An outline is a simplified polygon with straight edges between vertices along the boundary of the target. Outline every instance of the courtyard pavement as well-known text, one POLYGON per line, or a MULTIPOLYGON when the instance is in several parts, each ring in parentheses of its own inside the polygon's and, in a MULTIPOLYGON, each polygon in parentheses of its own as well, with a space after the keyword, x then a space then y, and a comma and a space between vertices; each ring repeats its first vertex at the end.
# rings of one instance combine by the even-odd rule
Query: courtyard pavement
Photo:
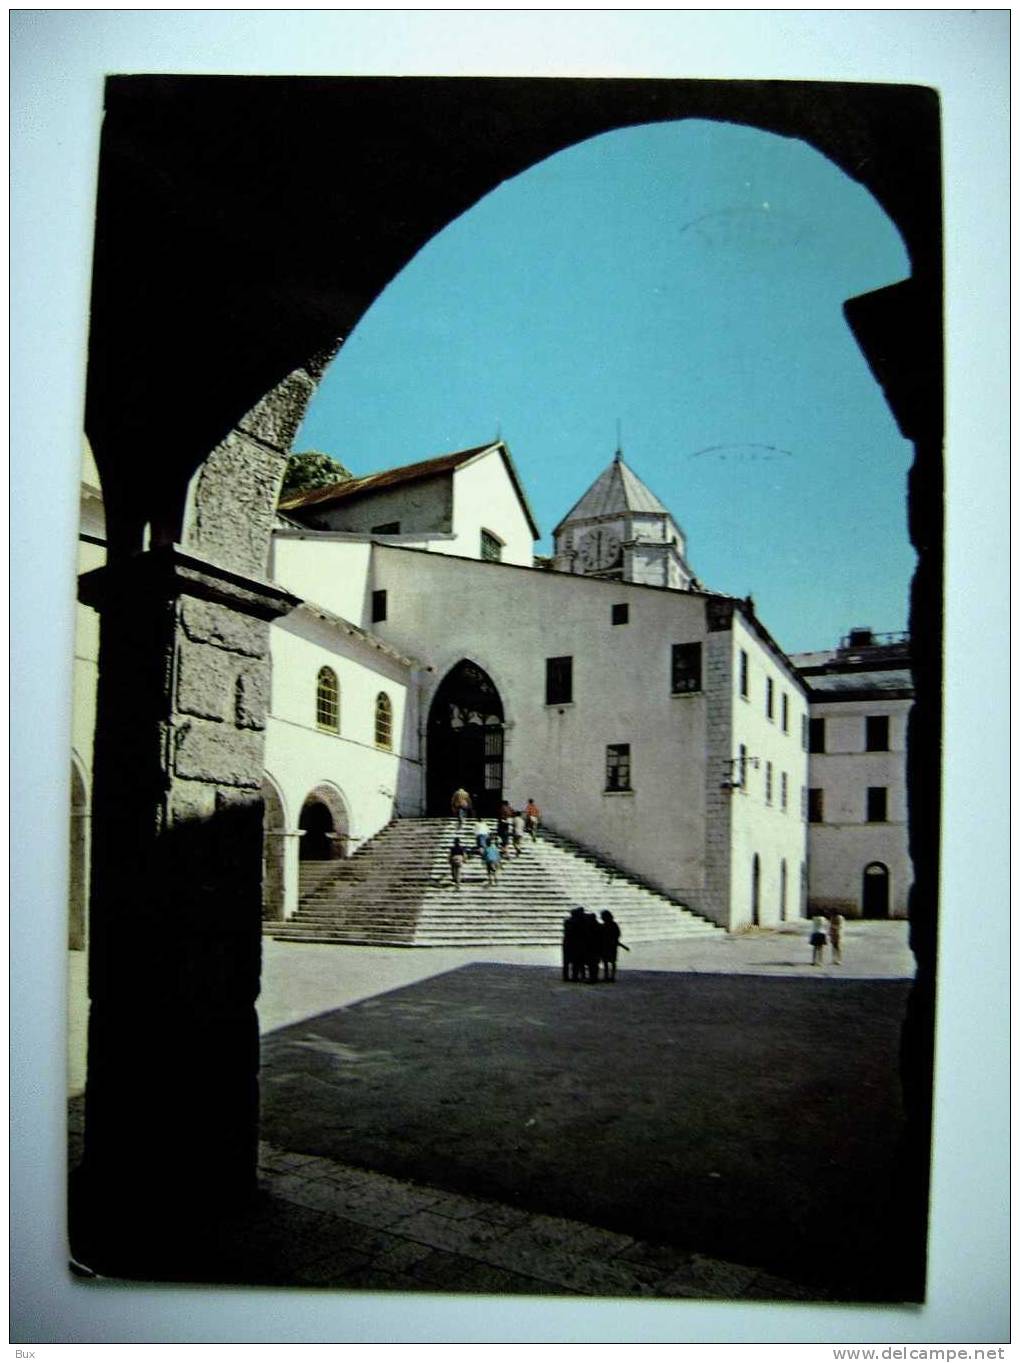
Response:
MULTIPOLYGON (((839 1267, 803 1272, 817 1254, 873 1250, 851 1208, 885 1187, 897 1123, 894 1043, 912 964, 905 923, 849 923, 842 966, 811 967, 806 923, 686 942, 635 945, 623 960, 617 986, 562 985, 557 948, 396 949, 265 942, 260 1016, 263 1038, 263 1120, 259 1204, 188 1266, 190 1280, 357 1290, 807 1301, 848 1300, 839 1267), (799 1174, 817 1149, 833 1200, 833 1226, 818 1220, 799 1174), (708 1014, 715 1019, 702 1064, 668 1052, 667 1040, 679 1025, 689 1035, 708 1014), (784 1257, 754 1252, 755 1231, 771 1236, 775 1217, 790 1208, 792 1235, 805 1243, 784 1257), (633 1090, 600 1096, 606 1045, 624 1055, 633 1090), (581 1037, 575 1073, 565 1075, 551 1052, 563 1035, 581 1037), (773 1104, 762 1130, 746 1142, 741 1124, 764 1096, 773 1104), (581 1181, 569 1178, 572 1140, 585 1150, 581 1181), (760 1032, 761 1051, 723 1040, 735 1033, 760 1032), (775 1050, 764 1032, 773 1022, 786 1032, 786 1052, 775 1050), (784 1109, 786 1076, 798 1071, 794 1109, 784 1109), (778 1084, 750 1091, 775 1060, 778 1084), (654 1131, 681 1110, 689 1127, 654 1131), (841 1215, 853 1222, 846 1247, 841 1215), (605 1151, 604 1169, 588 1158, 605 1151), (671 1164, 656 1152, 679 1151, 671 1164), (643 1145, 643 1125, 657 1137, 643 1145), (869 1052, 881 1054, 873 1074, 869 1052)), ((80 1093, 84 1074, 84 955, 71 953, 71 1094, 80 1093)), ((81 1147, 81 1098, 70 1106, 71 1160, 81 1147)))

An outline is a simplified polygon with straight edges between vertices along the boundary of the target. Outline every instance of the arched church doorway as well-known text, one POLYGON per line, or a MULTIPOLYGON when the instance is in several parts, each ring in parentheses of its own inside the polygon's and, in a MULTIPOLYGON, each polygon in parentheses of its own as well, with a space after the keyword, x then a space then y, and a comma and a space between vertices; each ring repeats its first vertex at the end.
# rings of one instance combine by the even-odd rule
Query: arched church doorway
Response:
POLYGON ((752 924, 756 926, 760 925, 760 897, 761 867, 759 854, 755 853, 752 862, 752 893, 751 897, 752 903, 752 924))
POLYGON ((285 917, 285 865, 286 823, 282 799, 274 782, 268 776, 263 778, 262 791, 264 805, 263 842, 262 916, 264 920, 279 921, 285 917))
POLYGON ((464 659, 449 672, 438 688, 430 708, 427 735, 427 812, 434 817, 450 813, 450 796, 459 786, 470 792, 477 814, 496 815, 502 798, 503 784, 504 710, 498 691, 488 674, 476 664, 464 659))
POLYGON ((883 863, 873 862, 865 867, 862 878, 862 917, 873 919, 889 918, 889 870, 883 863))

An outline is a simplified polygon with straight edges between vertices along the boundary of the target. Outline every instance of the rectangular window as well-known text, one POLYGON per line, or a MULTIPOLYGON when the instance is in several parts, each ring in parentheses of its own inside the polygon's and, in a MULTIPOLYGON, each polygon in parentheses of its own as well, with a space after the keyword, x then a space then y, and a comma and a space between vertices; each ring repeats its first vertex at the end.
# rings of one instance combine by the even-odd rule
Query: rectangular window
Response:
POLYGON ((822 788, 809 788, 808 793, 808 821, 812 823, 820 823, 824 821, 824 792, 822 788))
POLYGON ((739 747, 737 775, 738 784, 742 789, 746 789, 747 782, 748 762, 747 746, 742 743, 739 747))
POLYGON ((887 821, 887 787, 868 787, 867 792, 867 822, 872 823, 878 823, 887 821))
POLYGON ((685 644, 676 644, 672 646, 671 678, 672 694, 678 694, 701 691, 701 642, 685 644))
POLYGON ((545 704, 550 705, 564 704, 572 702, 572 656, 546 658, 546 683, 545 704))
POLYGON ((866 751, 871 752, 889 752, 889 717, 886 715, 866 716, 866 751))
POLYGON ((771 805, 773 797, 773 765, 770 760, 766 764, 765 794, 766 803, 771 805))
POLYGON ((373 624, 387 620, 387 590, 376 590, 372 592, 372 600, 371 617, 373 624))
POLYGON ((606 754, 606 791, 622 791, 631 789, 630 751, 630 744, 607 745, 606 754))
POLYGON ((812 718, 809 724, 809 751, 813 753, 822 753, 826 752, 825 741, 825 718, 812 718))
POLYGON ((486 530, 481 530, 480 556, 483 561, 501 562, 503 543, 499 538, 486 530))
POLYGON ((802 715, 801 720, 801 742, 803 751, 807 751, 808 747, 808 741, 809 723, 807 715, 802 715))
POLYGON ((747 651, 741 650, 739 666, 740 672, 740 695, 744 698, 748 698, 749 694, 749 663, 747 651))
POLYGON ((766 717, 771 720, 774 718, 774 684, 772 678, 766 678, 766 717))
POLYGON ((611 624, 615 626, 629 623, 629 603, 613 604, 611 610, 611 624))
POLYGON ((789 733, 789 696, 784 692, 781 698, 781 726, 784 733, 789 733))
POLYGON ((788 775, 785 771, 781 773, 781 807, 784 812, 788 809, 788 775))
POLYGON ((373 534, 387 535, 391 534, 395 535, 400 533, 400 521, 393 521, 371 527, 370 533, 373 534))

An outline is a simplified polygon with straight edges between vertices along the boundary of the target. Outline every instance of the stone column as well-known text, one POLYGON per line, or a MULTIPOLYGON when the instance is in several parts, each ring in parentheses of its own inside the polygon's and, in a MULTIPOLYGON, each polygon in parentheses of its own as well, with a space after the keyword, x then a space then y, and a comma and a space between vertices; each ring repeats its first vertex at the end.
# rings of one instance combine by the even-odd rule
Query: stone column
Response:
POLYGON ((255 1006, 260 984, 264 733, 270 688, 270 623, 299 602, 263 577, 286 449, 315 384, 300 370, 246 417, 202 465, 189 490, 179 541, 113 561, 80 579, 80 597, 101 612, 99 674, 94 764, 89 976, 90 1016, 84 1164, 71 1190, 72 1250, 100 1273, 188 1277, 190 1265, 215 1237, 209 1227, 254 1194, 257 1149, 259 1036, 255 1006))

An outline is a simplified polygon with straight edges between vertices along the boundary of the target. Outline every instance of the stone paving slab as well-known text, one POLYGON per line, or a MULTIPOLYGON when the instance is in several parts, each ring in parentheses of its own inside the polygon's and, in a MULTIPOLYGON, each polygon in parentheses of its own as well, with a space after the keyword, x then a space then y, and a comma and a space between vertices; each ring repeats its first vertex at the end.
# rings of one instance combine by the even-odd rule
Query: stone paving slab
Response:
MULTIPOLYGON (((245 1230, 249 1280, 364 1291, 424 1291, 616 1297, 822 1299, 818 1293, 747 1266, 726 1264, 668 1246, 650 1244, 569 1219, 532 1214, 488 1200, 454 1196, 319 1157, 300 1156, 263 1143, 260 1147, 260 1179, 267 1201, 258 1222, 245 1230), (263 1256, 262 1271, 251 1275, 250 1260, 263 1256), (348 1191, 347 1199, 338 1199, 339 1188, 348 1191)), ((244 1258, 226 1253, 225 1262, 244 1270, 244 1258)))

